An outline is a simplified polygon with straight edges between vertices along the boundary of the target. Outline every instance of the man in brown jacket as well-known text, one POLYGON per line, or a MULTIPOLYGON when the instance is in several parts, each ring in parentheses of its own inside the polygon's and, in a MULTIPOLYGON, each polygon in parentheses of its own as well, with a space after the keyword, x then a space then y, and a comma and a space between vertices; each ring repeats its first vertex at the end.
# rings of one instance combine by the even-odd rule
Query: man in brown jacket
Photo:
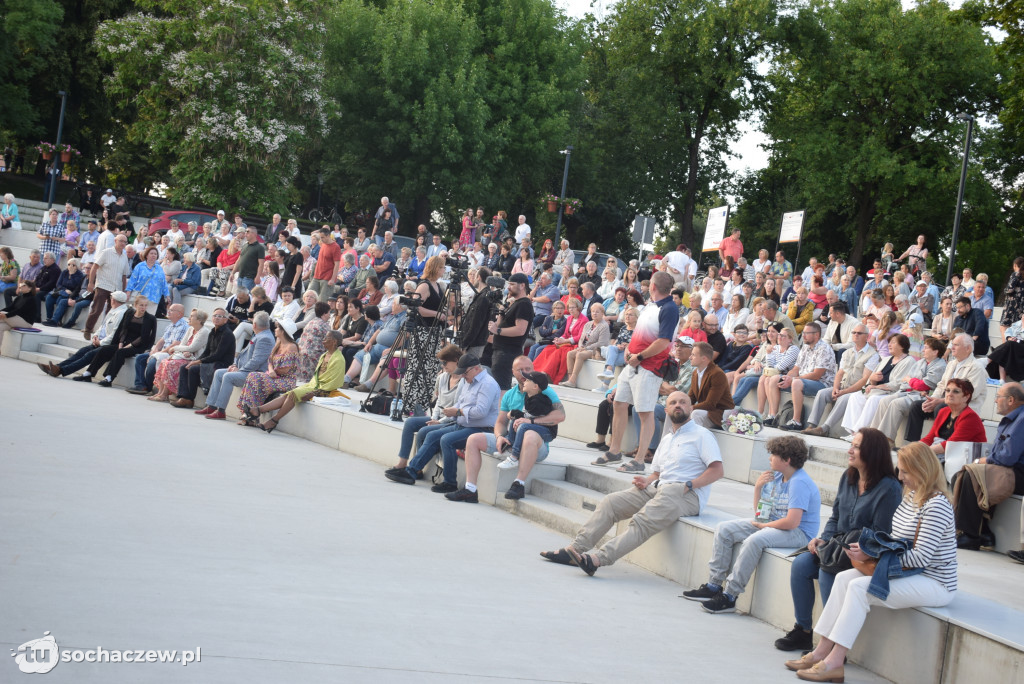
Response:
POLYGON ((723 411, 734 408, 729 382, 724 372, 713 362, 714 350, 709 343, 700 342, 695 344, 691 356, 691 363, 694 368, 689 394, 693 408, 691 420, 699 425, 708 428, 721 428, 723 411))

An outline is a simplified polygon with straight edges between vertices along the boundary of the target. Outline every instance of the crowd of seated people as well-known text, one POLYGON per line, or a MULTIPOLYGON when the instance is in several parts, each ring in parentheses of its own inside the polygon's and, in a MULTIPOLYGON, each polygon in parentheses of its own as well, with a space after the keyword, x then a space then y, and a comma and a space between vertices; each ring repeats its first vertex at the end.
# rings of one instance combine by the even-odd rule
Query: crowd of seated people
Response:
MULTIPOLYGON (((841 681, 844 660, 869 609, 947 605, 956 592, 956 549, 990 548, 995 542, 988 521, 999 500, 1024 491, 1024 368, 1024 258, 1016 259, 1006 286, 1001 338, 989 353, 989 322, 995 307, 987 276, 966 270, 944 289, 930 277, 924 237, 898 257, 890 248, 863 275, 834 255, 797 273, 782 251, 746 260, 738 231, 733 231, 704 278, 686 245, 648 261, 600 264, 595 244, 579 259, 566 241, 538 249, 523 216, 517 226, 465 217, 457 246, 419 226, 416 249, 404 255, 393 244, 398 208, 383 200, 385 230, 378 235, 322 227, 306 249, 288 228, 276 230, 251 279, 238 271, 253 243, 238 239, 236 229, 210 224, 183 242, 193 248, 176 271, 175 247, 146 244, 128 260, 121 287, 107 292, 100 307, 103 325, 68 363, 40 365, 51 376, 99 377, 109 387, 121 364, 134 357, 137 379, 130 392, 192 410, 200 387, 207 393, 203 418, 224 421, 233 389, 239 388, 239 424, 272 433, 299 404, 349 388, 368 392, 387 376, 389 389, 410 392, 400 451, 385 475, 392 482, 415 486, 427 465, 440 455, 444 478, 430 488, 453 502, 475 503, 483 452, 503 456, 499 468, 517 471, 505 498, 522 499, 532 466, 546 458, 567 412, 556 390, 576 388, 586 363, 598 362, 604 398, 598 409, 595 464, 635 475, 631 490, 606 497, 570 545, 543 557, 595 574, 683 515, 699 514, 723 468, 713 432, 752 389, 766 425, 814 436, 847 438, 849 459, 829 518, 819 531, 817 491, 801 467, 808 454, 801 436, 770 441, 771 469, 757 481, 754 506, 768 499, 766 516, 718 528, 708 581, 688 595, 711 613, 732 611, 764 549, 774 546, 805 547, 792 565, 793 630, 776 643, 779 649, 810 651, 785 665, 810 681, 841 681), (503 314, 483 322, 479 344, 438 346, 423 360, 403 354, 418 342, 403 334, 410 319, 450 325, 441 303, 461 296, 466 324, 491 272, 505 276, 503 314), (903 567, 921 570, 879 586, 852 565, 882 552, 874 532, 917 541, 896 550, 903 567), (991 442, 989 455, 954 472, 951 491, 943 468, 950 443, 991 442), (209 317, 180 305, 189 288, 227 298, 209 317), (988 392, 994 392, 1000 421, 995 440, 988 440, 979 413, 988 392), (464 258, 469 267, 459 292, 446 292, 452 277, 450 257, 464 258), (626 532, 600 545, 615 520, 633 519, 626 532), (153 315, 162 302, 169 324, 157 338, 153 315), (815 578, 826 610, 812 625, 815 578), (426 390, 408 387, 417 370, 430 370, 426 390), (997 475, 1002 486, 980 498, 977 485, 997 475), (461 488, 454 476, 460 454, 468 475, 461 488), (628 429, 639 437, 631 454, 622 452, 628 429), (905 422, 904 445, 893 460, 893 447, 905 422), (152 287, 142 279, 159 268, 161 277, 152 287), (790 401, 791 418, 777 418, 790 401), (823 637, 814 648, 812 629, 823 637)), ((79 270, 92 242, 77 238, 84 250, 43 294, 0 247, 0 283, 14 283, 12 303, 0 314, 0 332, 38 322, 56 326, 97 283, 79 270)), ((91 269, 120 268, 113 242, 90 261, 91 269)), ((42 254, 36 274, 56 258, 42 254)))

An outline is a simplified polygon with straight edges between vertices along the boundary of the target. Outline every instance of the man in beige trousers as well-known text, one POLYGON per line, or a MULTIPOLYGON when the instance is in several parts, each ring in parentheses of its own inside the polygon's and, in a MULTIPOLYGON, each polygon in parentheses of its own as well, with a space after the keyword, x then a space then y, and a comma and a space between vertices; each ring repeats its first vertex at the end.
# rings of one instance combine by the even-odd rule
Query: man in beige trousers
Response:
POLYGON ((666 401, 666 413, 670 423, 669 431, 662 439, 654 456, 651 475, 635 475, 632 487, 608 495, 599 503, 594 513, 578 533, 570 546, 553 552, 541 552, 542 557, 554 562, 577 565, 592 577, 598 567, 611 565, 683 516, 697 515, 703 510, 710 493, 709 485, 723 476, 724 471, 717 442, 709 430, 691 421, 692 408, 689 396, 682 392, 672 392, 666 401), (631 518, 629 526, 624 533, 610 540, 592 553, 584 553, 595 547, 616 522, 631 518))

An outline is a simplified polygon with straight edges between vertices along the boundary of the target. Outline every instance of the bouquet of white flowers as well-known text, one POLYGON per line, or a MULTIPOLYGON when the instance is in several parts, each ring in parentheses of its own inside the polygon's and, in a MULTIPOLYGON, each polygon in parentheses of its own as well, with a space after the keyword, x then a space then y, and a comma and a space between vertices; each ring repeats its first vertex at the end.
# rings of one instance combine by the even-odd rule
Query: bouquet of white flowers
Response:
POLYGON ((730 433, 751 436, 755 435, 763 429, 763 422, 761 416, 755 412, 745 411, 736 411, 726 417, 723 423, 723 430, 730 433))

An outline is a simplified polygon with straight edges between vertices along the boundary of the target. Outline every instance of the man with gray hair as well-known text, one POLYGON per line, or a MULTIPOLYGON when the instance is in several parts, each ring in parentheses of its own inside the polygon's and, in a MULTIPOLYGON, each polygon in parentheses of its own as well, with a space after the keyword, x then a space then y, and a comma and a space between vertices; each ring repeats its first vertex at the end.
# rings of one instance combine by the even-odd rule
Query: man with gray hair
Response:
POLYGON ((183 340, 189 329, 189 323, 184 316, 184 308, 182 304, 176 303, 168 306, 167 313, 169 323, 161 337, 148 352, 138 354, 135 358, 135 379, 134 386, 125 390, 131 394, 144 395, 152 393, 157 365, 169 356, 165 349, 183 340))
POLYGON ((840 425, 851 395, 860 391, 866 385, 875 369, 879 367, 881 360, 875 349, 868 345, 868 329, 863 323, 857 323, 853 328, 851 334, 853 341, 852 346, 843 352, 832 386, 820 390, 816 393, 813 405, 806 422, 809 427, 802 430, 803 434, 822 436, 835 436, 832 430, 840 425), (821 422, 825 409, 830 402, 835 404, 825 423, 821 422))
POLYGON ((385 211, 390 210, 393 221, 393 230, 397 233, 399 226, 399 212, 397 206, 389 200, 388 196, 383 196, 381 199, 381 205, 377 210, 375 217, 375 221, 383 217, 385 211))
POLYGON ((173 279, 170 287, 172 302, 176 303, 180 303, 184 296, 195 293, 200 287, 202 272, 200 268, 196 263, 194 252, 186 252, 182 258, 182 268, 177 277, 173 279))
MULTIPOLYGON (((907 442, 920 441, 925 418, 937 415, 938 411, 945 406, 944 393, 948 381, 953 378, 967 379, 976 390, 969 404, 970 408, 980 414, 987 392, 987 359, 975 359, 973 355, 974 343, 971 337, 964 332, 954 338, 950 345, 952 354, 942 378, 928 398, 916 401, 909 406, 905 436, 907 442)), ((887 435, 894 434, 898 424, 891 424, 891 432, 883 430, 887 435)))
MULTIPOLYGON (((249 373, 266 371, 271 353, 275 344, 275 335, 270 329, 270 315, 263 311, 259 311, 254 315, 252 324, 254 336, 233 365, 215 370, 213 376, 205 408, 194 412, 214 420, 224 420, 226 407, 234 387, 242 387, 249 373)), ((282 325, 294 337, 296 327, 294 321, 286 319, 277 324, 282 325)))
POLYGON ((812 320, 803 327, 803 344, 794 366, 778 383, 779 389, 790 389, 793 403, 793 418, 782 428, 789 430, 802 430, 804 426, 801 421, 804 396, 808 394, 813 395, 833 384, 836 371, 835 355, 830 345, 823 340, 820 326, 812 320))
POLYGON ((122 291, 132 271, 125 249, 128 241, 125 235, 118 234, 113 241, 114 246, 103 250, 97 257, 94 266, 89 275, 88 292, 93 293, 93 303, 82 333, 86 340, 90 340, 94 326, 106 307, 112 293, 116 291, 122 291))
MULTIPOLYGON (((779 313, 780 309, 778 304, 772 300, 765 300, 763 307, 764 326, 766 329, 770 323, 779 323, 789 330, 793 340, 797 340, 799 337, 796 332, 793 322, 787 315, 779 313)), ((691 308, 693 308, 692 300, 693 296, 691 294, 691 308)))

